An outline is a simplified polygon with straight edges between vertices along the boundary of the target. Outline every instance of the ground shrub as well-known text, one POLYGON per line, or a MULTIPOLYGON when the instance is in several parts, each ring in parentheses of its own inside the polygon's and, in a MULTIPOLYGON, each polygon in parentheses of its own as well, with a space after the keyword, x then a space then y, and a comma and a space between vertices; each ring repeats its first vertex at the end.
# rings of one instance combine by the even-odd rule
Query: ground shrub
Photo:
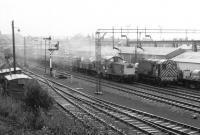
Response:
POLYGON ((29 111, 25 111, 27 112, 24 112, 22 116, 21 116, 19 121, 21 125, 22 124, 24 128, 25 129, 40 130, 42 129, 45 124, 44 125, 44 121, 42 117, 41 116, 41 115, 36 116, 33 112, 29 111))
POLYGON ((0 115, 6 117, 12 118, 14 121, 18 116, 16 115, 21 113, 21 109, 19 109, 21 106, 21 102, 17 100, 10 97, 4 96, 0 96, 0 115))
MULTIPOLYGON (((59 111, 55 106, 51 106, 53 105, 53 100, 44 89, 42 89, 38 82, 34 80, 35 81, 27 82, 24 96, 25 95, 23 100, 18 100, 14 99, 11 97, 1 96, 0 94, 0 115, 6 118, 11 119, 17 122, 20 126, 16 128, 7 129, 6 128, 4 133, 16 135, 23 135, 21 134, 28 135, 98 135, 99 133, 98 129, 94 127, 90 126, 89 128, 85 128, 82 123, 79 122, 75 120, 70 116, 66 116, 63 112, 59 111)), ((87 123, 89 124, 87 125, 93 125, 91 124, 87 123)))
POLYGON ((31 81, 28 81, 25 87, 24 99, 23 100, 25 104, 26 110, 29 116, 30 117, 25 117, 26 125, 28 128, 41 129, 42 129, 43 125, 44 125, 44 121, 41 115, 42 110, 46 112, 52 107, 53 103, 53 98, 49 95, 47 91, 42 88, 38 82, 39 81, 33 80, 29 80, 31 81))
POLYGON ((39 83, 35 80, 32 80, 28 81, 28 82, 25 87, 26 87, 25 90, 25 94, 24 101, 27 107, 28 107, 33 111, 38 111, 39 108, 41 108, 47 111, 51 108, 53 104, 53 100, 51 96, 48 93, 48 92, 43 89, 42 88, 39 83))

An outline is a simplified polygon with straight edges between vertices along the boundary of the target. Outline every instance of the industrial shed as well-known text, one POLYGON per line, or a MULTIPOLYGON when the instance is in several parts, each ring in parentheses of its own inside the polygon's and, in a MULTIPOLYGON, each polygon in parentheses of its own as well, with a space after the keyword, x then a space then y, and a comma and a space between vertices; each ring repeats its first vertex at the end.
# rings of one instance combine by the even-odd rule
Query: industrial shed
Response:
POLYGON ((137 52, 135 55, 135 47, 119 47, 120 51, 119 54, 123 57, 125 61, 130 62, 135 62, 135 56, 137 59, 137 61, 141 59, 147 58, 147 59, 151 58, 160 59, 170 59, 174 57, 183 53, 184 51, 184 50, 180 48, 164 47, 143 47, 143 49, 137 48, 137 52))
POLYGON ((188 70, 192 71, 196 69, 200 70, 200 52, 184 52, 184 53, 173 58, 173 60, 177 62, 178 66, 181 70, 188 70))

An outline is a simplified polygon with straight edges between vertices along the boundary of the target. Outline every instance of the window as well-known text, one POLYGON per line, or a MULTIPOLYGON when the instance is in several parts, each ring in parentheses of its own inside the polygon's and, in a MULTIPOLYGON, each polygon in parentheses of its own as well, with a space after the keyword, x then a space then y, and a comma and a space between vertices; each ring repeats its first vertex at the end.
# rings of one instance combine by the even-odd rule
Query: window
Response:
POLYGON ((127 68, 133 68, 133 65, 129 64, 128 66, 127 64, 127 68))

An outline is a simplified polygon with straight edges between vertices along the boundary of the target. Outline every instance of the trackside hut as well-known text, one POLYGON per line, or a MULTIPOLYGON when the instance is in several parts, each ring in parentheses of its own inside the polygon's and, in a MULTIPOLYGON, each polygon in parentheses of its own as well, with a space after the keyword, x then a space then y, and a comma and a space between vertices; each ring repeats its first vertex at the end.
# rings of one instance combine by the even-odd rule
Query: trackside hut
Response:
POLYGON ((164 47, 143 47, 143 49, 137 48, 137 52, 136 55, 135 54, 135 47, 119 47, 120 51, 119 53, 124 60, 128 62, 135 62, 135 56, 138 58, 137 59, 137 61, 145 58, 146 59, 152 59, 150 58, 157 59, 170 59, 174 57, 183 53, 184 51, 184 50, 180 48, 164 47))
POLYGON ((184 53, 173 58, 173 60, 177 62, 178 67, 183 71, 184 70, 188 70, 192 71, 196 70, 200 70, 200 52, 184 52, 184 53))
POLYGON ((28 80, 32 79, 32 78, 24 74, 13 74, 9 75, 6 75, 5 78, 4 86, 2 87, 4 87, 4 91, 3 92, 8 94, 9 95, 13 96, 17 98, 23 98, 25 88, 25 84, 26 84, 28 80))

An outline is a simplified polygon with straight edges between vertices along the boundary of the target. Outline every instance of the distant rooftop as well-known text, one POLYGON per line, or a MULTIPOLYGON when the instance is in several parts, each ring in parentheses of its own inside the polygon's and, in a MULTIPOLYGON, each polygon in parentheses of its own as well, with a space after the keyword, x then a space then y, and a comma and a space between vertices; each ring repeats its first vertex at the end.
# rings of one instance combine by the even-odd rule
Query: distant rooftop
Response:
MULTIPOLYGON (((152 55, 166 55, 180 48, 168 47, 143 47, 144 51, 142 49, 138 48, 137 49, 137 53, 141 54, 152 55)), ((121 53, 126 53, 131 54, 135 53, 135 47, 119 47, 119 48, 121 51, 121 53)))

